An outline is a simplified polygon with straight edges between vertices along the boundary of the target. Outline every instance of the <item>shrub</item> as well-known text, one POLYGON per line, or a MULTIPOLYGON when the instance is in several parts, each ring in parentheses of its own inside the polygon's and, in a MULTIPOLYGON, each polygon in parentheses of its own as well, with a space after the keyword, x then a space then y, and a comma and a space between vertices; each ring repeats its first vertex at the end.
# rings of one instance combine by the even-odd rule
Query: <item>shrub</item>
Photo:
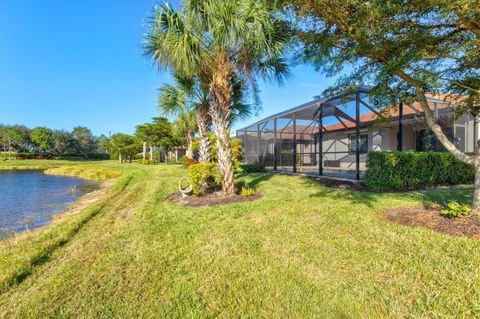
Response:
MULTIPOLYGON (((231 153, 231 157, 233 162, 240 161, 244 158, 242 142, 239 138, 232 137, 231 142, 232 149, 231 153)), ((213 133, 208 134, 210 142, 210 151, 209 155, 212 162, 217 162, 218 160, 216 141, 217 141, 217 136, 213 133)), ((194 141, 193 148, 194 152, 199 152, 199 145, 200 137, 196 137, 194 141)))
POLYGON ((459 161, 451 154, 447 152, 369 152, 367 160, 367 167, 365 179, 365 183, 367 187, 373 190, 401 190, 421 188, 438 185, 471 183, 474 178, 474 170, 472 166, 459 161))
POLYGON ((469 215, 471 211, 470 207, 464 204, 458 204, 460 203, 453 201, 449 201, 451 202, 446 203, 446 209, 442 210, 441 214, 448 218, 456 218, 460 216, 467 216, 469 215))
POLYGON ((244 163, 240 164, 241 173, 262 173, 266 171, 264 164, 256 163, 244 163))
POLYGON ((182 156, 180 160, 181 163, 183 167, 187 168, 188 167, 191 165, 198 164, 198 161, 194 159, 191 159, 186 156, 182 156))
POLYGON ((156 161, 154 160, 144 159, 146 160, 141 159, 143 160, 139 160, 138 163, 144 165, 155 165, 156 163, 156 161))
POLYGON ((246 187, 242 187, 240 193, 240 195, 246 197, 253 196, 255 194, 255 190, 252 188, 246 187))
POLYGON ((203 163, 201 164, 193 164, 188 167, 188 175, 192 185, 194 195, 203 195, 210 191, 216 189, 220 184, 220 175, 216 164, 212 163, 203 163))

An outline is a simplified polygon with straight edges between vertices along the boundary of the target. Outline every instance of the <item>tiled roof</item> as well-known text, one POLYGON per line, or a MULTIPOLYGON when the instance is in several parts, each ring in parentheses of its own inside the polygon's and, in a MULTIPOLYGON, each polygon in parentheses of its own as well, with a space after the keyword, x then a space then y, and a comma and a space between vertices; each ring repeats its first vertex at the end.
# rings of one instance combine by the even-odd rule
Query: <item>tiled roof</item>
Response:
MULTIPOLYGON (((348 120, 342 119, 344 124, 338 123, 330 125, 325 127, 326 131, 334 131, 354 128, 356 127, 355 123, 348 120)), ((399 116, 399 106, 392 106, 384 109, 378 110, 378 114, 379 113, 386 118, 395 118, 399 116)), ((404 105, 403 112, 404 116, 411 115, 416 113, 414 109, 418 110, 419 113, 424 113, 420 103, 416 102, 409 105, 404 105)), ((372 122, 378 119, 378 115, 373 112, 370 112, 360 116, 360 122, 365 123, 372 122)), ((437 110, 446 109, 452 105, 442 101, 441 101, 437 101, 437 110)), ((428 103, 431 110, 435 109, 434 102, 429 101, 428 103)), ((440 97, 435 96, 436 99, 440 97)))

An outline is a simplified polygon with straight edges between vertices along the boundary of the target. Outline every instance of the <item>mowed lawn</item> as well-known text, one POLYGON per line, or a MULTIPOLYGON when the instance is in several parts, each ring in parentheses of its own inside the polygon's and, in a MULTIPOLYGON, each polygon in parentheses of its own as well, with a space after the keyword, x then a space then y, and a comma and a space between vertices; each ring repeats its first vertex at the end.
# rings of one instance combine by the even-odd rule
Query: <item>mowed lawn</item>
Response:
MULTIPOLYGON (((271 174, 252 174, 244 177, 264 195, 258 201, 201 208, 182 207, 169 202, 167 198, 176 188, 178 178, 187 174, 180 166, 124 164, 106 162, 68 163, 72 169, 117 171, 121 175, 106 197, 79 214, 67 217, 34 237, 23 237, 18 240, 0 243, 0 318, 80 317, 85 318, 328 318, 468 318, 480 316, 480 241, 450 236, 419 228, 412 228, 384 221, 382 210, 403 206, 443 202, 449 199, 469 202, 472 186, 462 186, 407 193, 381 194, 326 188, 306 178, 271 174)), ((60 165, 46 161, 45 165, 60 165)))

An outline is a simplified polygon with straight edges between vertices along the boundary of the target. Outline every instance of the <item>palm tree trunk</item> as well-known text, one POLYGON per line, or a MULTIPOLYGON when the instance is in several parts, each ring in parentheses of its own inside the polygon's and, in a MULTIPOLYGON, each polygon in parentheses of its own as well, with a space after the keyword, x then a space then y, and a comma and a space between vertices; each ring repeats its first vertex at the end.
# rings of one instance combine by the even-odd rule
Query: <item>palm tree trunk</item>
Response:
POLYGON ((223 113, 219 106, 212 106, 212 118, 217 136, 217 142, 216 140, 218 163, 219 171, 222 178, 222 192, 227 196, 235 195, 234 182, 234 174, 232 156, 231 158, 232 149, 230 135, 230 123, 229 116, 223 113))
POLYGON ((213 74, 210 89, 212 96, 212 102, 210 108, 210 113, 217 137, 217 142, 216 140, 218 163, 219 170, 222 180, 222 191, 225 196, 231 196, 235 194, 233 161, 231 156, 232 150, 230 135, 231 117, 231 105, 233 89, 231 80, 232 74, 231 67, 225 55, 220 54, 216 62, 216 68, 213 74))
POLYGON ((208 109, 207 111, 199 112, 197 114, 197 123, 199 130, 200 137, 199 148, 199 163, 206 163, 210 162, 210 141, 208 136, 209 118, 208 109))
POLYGON ((153 159, 153 145, 151 144, 149 145, 150 149, 150 161, 154 160, 153 159))
POLYGON ((192 159, 193 159, 193 148, 194 132, 189 130, 187 133, 187 149, 186 154, 187 158, 192 159))
POLYGON ((147 143, 145 140, 143 143, 143 149, 142 153, 143 157, 143 161, 147 160, 146 159, 146 155, 147 143))

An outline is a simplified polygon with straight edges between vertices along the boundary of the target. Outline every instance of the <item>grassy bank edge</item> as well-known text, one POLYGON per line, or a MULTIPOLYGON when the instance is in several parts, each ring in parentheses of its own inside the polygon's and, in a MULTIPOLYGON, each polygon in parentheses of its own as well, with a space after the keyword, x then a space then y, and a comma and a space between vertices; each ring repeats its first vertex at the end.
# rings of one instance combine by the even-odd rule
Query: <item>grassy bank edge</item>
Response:
MULTIPOLYGON (((135 174, 132 173, 123 175, 113 184, 104 198, 88 206, 77 214, 65 217, 56 223, 46 226, 32 234, 23 234, 14 239, 0 242, 0 265, 4 267, 0 267, 0 293, 4 292, 14 285, 18 284, 25 280, 37 267, 47 262, 52 254, 73 239, 83 226, 100 213, 107 203, 119 195, 128 185, 133 178, 135 174)), ((66 170, 62 173, 79 174, 83 174, 79 177, 89 176, 93 179, 94 176, 99 176, 95 171, 87 169, 81 171, 75 170, 66 170)), ((61 172, 53 171, 57 174, 61 174, 61 172)))

